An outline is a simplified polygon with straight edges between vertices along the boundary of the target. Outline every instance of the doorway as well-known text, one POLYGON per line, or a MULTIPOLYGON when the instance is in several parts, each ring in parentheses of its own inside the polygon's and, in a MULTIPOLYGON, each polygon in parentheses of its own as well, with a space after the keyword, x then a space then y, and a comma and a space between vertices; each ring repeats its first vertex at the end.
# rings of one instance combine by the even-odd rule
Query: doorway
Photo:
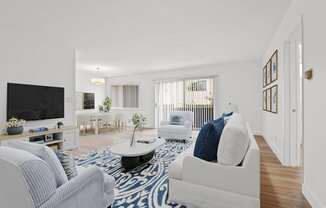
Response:
POLYGON ((295 29, 290 35, 288 40, 285 44, 285 69, 287 69, 285 75, 285 126, 284 130, 287 143, 284 147, 290 147, 285 149, 286 156, 287 162, 290 166, 302 166, 303 160, 303 38, 302 36, 303 32, 301 23, 295 29))

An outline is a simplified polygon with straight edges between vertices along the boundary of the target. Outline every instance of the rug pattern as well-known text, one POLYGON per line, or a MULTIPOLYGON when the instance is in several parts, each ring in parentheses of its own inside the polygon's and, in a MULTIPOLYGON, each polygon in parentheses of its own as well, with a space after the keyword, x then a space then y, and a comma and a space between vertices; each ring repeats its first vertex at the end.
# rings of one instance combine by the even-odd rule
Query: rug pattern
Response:
POLYGON ((89 153, 80 158, 76 159, 77 165, 85 167, 96 165, 98 167, 108 174, 114 177, 116 181, 115 200, 112 208, 132 208, 136 207, 143 208, 157 208, 161 207, 176 208, 185 208, 185 206, 171 203, 167 204, 168 184, 168 166, 177 156, 179 154, 191 146, 191 142, 184 143, 169 141, 164 144, 161 148, 156 151, 156 156, 151 161, 128 172, 125 172, 120 163, 120 156, 115 155, 110 152, 109 148, 104 150, 89 153))

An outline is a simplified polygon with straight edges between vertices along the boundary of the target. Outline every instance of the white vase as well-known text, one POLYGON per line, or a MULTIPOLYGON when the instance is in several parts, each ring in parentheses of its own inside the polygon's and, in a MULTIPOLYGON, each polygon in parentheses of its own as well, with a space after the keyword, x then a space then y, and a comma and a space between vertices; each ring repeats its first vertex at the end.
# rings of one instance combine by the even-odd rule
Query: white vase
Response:
POLYGON ((131 148, 132 146, 133 148, 136 144, 135 133, 137 128, 135 126, 133 132, 130 143, 131 148))

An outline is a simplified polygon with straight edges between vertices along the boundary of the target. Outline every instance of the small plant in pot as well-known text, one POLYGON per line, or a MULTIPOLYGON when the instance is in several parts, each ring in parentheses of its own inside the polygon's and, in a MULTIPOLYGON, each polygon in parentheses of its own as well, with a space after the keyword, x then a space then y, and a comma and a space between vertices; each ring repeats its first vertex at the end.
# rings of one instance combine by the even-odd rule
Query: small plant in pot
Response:
POLYGON ((7 131, 8 135, 14 135, 21 134, 23 131, 23 125, 25 124, 25 120, 15 118, 11 118, 11 120, 10 118, 6 124, 7 128, 7 131))
POLYGON ((133 132, 130 144, 130 146, 135 146, 135 133, 138 128, 143 128, 146 122, 146 117, 145 117, 140 113, 134 113, 132 117, 132 122, 134 126, 133 132))
POLYGON ((111 108, 112 104, 112 99, 110 97, 106 97, 103 103, 103 107, 105 112, 109 112, 111 108))

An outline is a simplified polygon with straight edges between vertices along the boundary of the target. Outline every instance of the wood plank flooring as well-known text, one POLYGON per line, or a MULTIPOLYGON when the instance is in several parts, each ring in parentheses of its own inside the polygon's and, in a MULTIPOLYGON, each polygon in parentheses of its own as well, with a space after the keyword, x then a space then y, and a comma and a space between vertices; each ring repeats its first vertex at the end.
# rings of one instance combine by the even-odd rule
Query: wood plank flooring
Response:
MULTIPOLYGON (((302 176, 301 168, 283 167, 275 155, 262 137, 256 136, 257 143, 261 151, 261 208, 312 208, 307 202, 304 197, 301 190, 302 176)), ((76 156, 98 149, 101 149, 106 147, 112 145, 128 140, 131 134, 131 129, 125 130, 107 130, 98 136, 92 134, 80 137, 80 148, 71 152, 76 156)), ((156 135, 156 130, 150 129, 137 132, 137 137, 150 137, 156 135)), ((194 138, 196 138, 196 132, 194 132, 194 138)))
POLYGON ((281 165, 279 160, 265 141, 262 136, 256 136, 256 140, 261 152, 261 208, 309 208, 311 207, 307 202, 304 197, 301 190, 302 178, 302 172, 300 168, 286 167, 281 165))

